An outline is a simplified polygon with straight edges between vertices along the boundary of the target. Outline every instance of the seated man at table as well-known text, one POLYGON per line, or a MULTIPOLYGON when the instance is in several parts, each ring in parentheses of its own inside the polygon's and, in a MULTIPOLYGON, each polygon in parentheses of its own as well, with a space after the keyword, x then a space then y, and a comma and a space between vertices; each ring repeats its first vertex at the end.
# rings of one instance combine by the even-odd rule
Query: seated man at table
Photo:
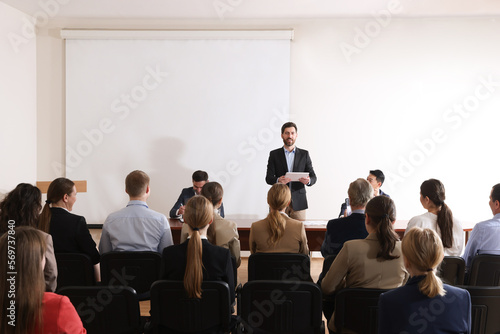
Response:
POLYGON ((149 209, 146 200, 150 197, 149 177, 146 173, 136 170, 127 175, 125 182, 126 187, 126 191, 129 196, 130 200, 126 207, 109 215, 104 222, 99 246, 99 250, 101 254, 112 251, 152 251, 162 253, 164 248, 173 245, 173 241, 169 223, 165 215, 149 209))
POLYGON ((371 185, 366 179, 359 178, 351 183, 348 190, 348 196, 351 204, 352 214, 348 217, 333 219, 328 222, 324 241, 321 248, 321 252, 324 257, 331 255, 337 255, 346 241, 356 239, 363 239, 367 237, 368 233, 365 226, 365 209, 366 205, 373 196, 373 189, 371 185))
POLYGON ((466 268, 470 270, 474 256, 478 254, 500 254, 500 183, 493 186, 493 187, 490 193, 489 205, 494 217, 491 219, 476 224, 473 229, 466 245, 464 253, 462 256, 466 263, 466 268))
MULTIPOLYGON (((202 189, 205 184, 209 181, 207 172, 198 170, 192 174, 192 185, 194 186, 182 189, 181 193, 178 198, 176 202, 172 208, 169 214, 171 218, 181 218, 184 212, 184 207, 188 200, 192 197, 196 195, 200 195, 202 189)), ((222 203, 219 209, 220 216, 224 218, 224 208, 222 203)))

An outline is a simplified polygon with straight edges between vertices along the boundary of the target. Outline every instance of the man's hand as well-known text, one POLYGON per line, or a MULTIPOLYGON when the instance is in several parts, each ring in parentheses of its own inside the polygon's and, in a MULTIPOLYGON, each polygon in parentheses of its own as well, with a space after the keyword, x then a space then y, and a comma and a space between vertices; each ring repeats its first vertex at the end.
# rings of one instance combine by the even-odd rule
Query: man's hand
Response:
POLYGON ((178 215, 183 215, 185 210, 185 206, 184 205, 180 205, 182 206, 178 209, 178 215))
POLYGON ((291 179, 287 177, 283 176, 282 176, 278 178, 278 182, 283 184, 287 184, 292 181, 291 180, 291 179))
POLYGON ((310 180, 310 179, 309 175, 308 177, 304 177, 299 179, 299 181, 305 185, 309 184, 310 180))

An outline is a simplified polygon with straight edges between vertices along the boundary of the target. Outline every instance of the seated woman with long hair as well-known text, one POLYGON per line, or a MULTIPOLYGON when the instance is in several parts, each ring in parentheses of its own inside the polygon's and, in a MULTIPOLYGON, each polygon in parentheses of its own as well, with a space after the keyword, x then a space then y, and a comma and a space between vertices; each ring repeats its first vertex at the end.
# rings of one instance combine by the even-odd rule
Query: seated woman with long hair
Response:
POLYGON ((41 231, 27 226, 22 226, 8 231, 0 237, 0 257, 2 257, 0 275, 0 333, 7 334, 16 334, 37 333, 41 334, 86 333, 81 320, 74 307, 67 297, 50 292, 45 292, 45 285, 43 273, 43 268, 45 264, 45 257, 46 247, 45 238, 41 231), (7 261, 10 251, 12 246, 15 250, 15 261, 7 261), (14 269, 16 274, 10 274, 14 269), (13 304, 14 310, 10 310, 13 304), (14 277, 13 282, 9 280, 14 277))
POLYGON ((189 228, 189 236, 187 240, 181 244, 167 247, 163 250, 162 263, 162 279, 179 280, 183 280, 185 289, 190 298, 201 298, 202 292, 201 285, 203 280, 218 281, 225 281, 229 286, 232 303, 234 300, 234 279, 232 262, 230 253, 228 249, 210 244, 207 239, 207 231, 213 219, 213 207, 209 200, 202 196, 194 196, 188 202, 185 207, 184 218, 184 222, 189 228))
MULTIPOLYGON (((42 231, 51 234, 55 253, 82 253, 88 256, 93 264, 96 265, 100 260, 100 255, 89 231, 84 217, 77 215, 71 213, 76 199, 77 191, 74 182, 66 178, 61 177, 54 180, 50 183, 47 192, 47 198, 41 214, 39 226, 42 231)), ((96 277, 98 279, 99 267, 94 266, 96 277)))
POLYGON ((309 254, 307 239, 303 222, 292 219, 283 211, 289 206, 291 199, 291 195, 289 187, 284 184, 277 183, 272 186, 268 192, 267 199, 269 206, 269 215, 264 219, 253 223, 250 230, 249 240, 250 250, 252 254, 261 252, 290 253, 298 253, 309 254))
MULTIPOLYGON (((396 211, 394 203, 388 196, 377 196, 367 203, 365 211, 366 216, 365 221, 366 228, 369 234, 365 239, 346 241, 321 283, 321 287, 324 294, 330 295, 344 288, 365 288, 388 289, 399 287, 406 282, 407 275, 401 254, 401 242, 393 228, 396 217, 396 211)), ((328 310, 324 308, 325 317, 330 318, 328 327, 335 332, 333 309, 328 310)))
MULTIPOLYGON (((241 263, 239 236, 236 223, 221 217, 219 213, 219 208, 221 207, 223 198, 223 187, 217 182, 208 182, 203 187, 200 194, 210 200, 214 208, 214 214, 213 221, 208 228, 207 235, 208 241, 214 245, 220 246, 229 249, 232 256, 235 258, 238 268, 241 263)), ((187 224, 183 224, 182 228, 180 241, 181 243, 185 241, 189 235, 189 227, 187 224)))
POLYGON ((443 243, 445 256, 461 256, 464 246, 464 232, 461 223, 454 218, 451 210, 444 201, 445 199, 445 190, 444 186, 439 180, 433 179, 429 179, 422 183, 420 189, 420 201, 422 205, 428 212, 410 219, 405 233, 414 227, 429 228, 437 232, 443 243))
POLYGON ((389 334, 404 333, 470 333, 471 327, 471 300, 468 291, 442 283, 441 279, 436 276, 436 269, 444 257, 443 245, 437 233, 431 229, 424 229, 416 227, 408 231, 405 235, 402 242, 402 249, 405 266, 411 277, 404 286, 382 294, 379 299, 379 333, 389 334))
MULTIPOLYGON (((41 191, 36 187, 30 184, 25 183, 21 183, 14 189, 6 195, 6 196, 0 203, 0 235, 6 232, 10 226, 9 221, 14 221, 14 226, 30 226, 35 228, 39 228, 39 219, 41 207, 41 191)), ((54 292, 57 286, 57 265, 55 257, 52 238, 49 234, 42 232, 46 242, 46 251, 45 256, 46 260, 46 264, 44 268, 44 274, 46 285, 46 290, 54 292)))

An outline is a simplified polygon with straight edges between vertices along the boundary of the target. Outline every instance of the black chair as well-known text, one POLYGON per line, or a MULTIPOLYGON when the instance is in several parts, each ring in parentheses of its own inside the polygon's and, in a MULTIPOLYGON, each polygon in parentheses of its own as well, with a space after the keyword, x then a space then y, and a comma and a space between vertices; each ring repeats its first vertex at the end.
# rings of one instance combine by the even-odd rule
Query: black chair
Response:
POLYGON ((158 252, 144 251, 138 252, 130 251, 102 253, 100 262, 101 280, 101 285, 113 286, 120 285, 130 286, 137 292, 139 300, 146 300, 150 298, 149 292, 153 282, 160 279, 161 261, 161 256, 158 252))
POLYGON ((475 256, 472 261, 471 269, 469 275, 467 284, 471 286, 500 286, 500 255, 493 255, 481 254, 475 256))
POLYGON ((443 282, 452 285, 463 285, 465 276, 465 261, 463 258, 456 256, 446 256, 443 260, 439 267, 438 276, 442 278, 443 282))
POLYGON ((370 334, 375 334, 378 330, 378 301, 380 294, 389 290, 377 289, 353 288, 339 290, 335 297, 335 307, 334 322, 337 333, 343 333, 347 330, 357 333, 370 334))
POLYGON ((89 256, 81 253, 56 253, 55 256, 57 264, 58 273, 57 282, 57 289, 68 286, 91 286, 96 285, 94 273, 94 268, 89 256))
POLYGON ((91 287, 65 287, 60 289, 57 293, 67 296, 77 311, 88 333, 93 334, 134 334, 143 332, 143 321, 141 321, 139 302, 136 293, 132 288, 124 286, 118 287, 110 287, 95 286, 91 287))
POLYGON ((472 310, 472 325, 471 334, 479 334, 500 333, 500 317, 498 316, 500 313, 500 287, 464 286, 462 287, 468 290, 471 296, 472 310))
POLYGON ((252 281, 246 283, 243 287, 241 292, 240 301, 241 306, 238 310, 241 322, 239 330, 240 333, 267 334, 301 334, 324 333, 325 329, 324 322, 322 321, 321 300, 321 290, 317 285, 311 282, 291 281, 252 281))
POLYGON ((236 326, 236 321, 232 322, 229 286, 226 282, 216 281, 206 281, 202 282, 202 299, 190 298, 187 295, 182 281, 159 280, 154 283, 151 288, 151 322, 146 329, 149 333, 223 333, 230 332, 231 328, 236 326))
POLYGON ((290 253, 257 253, 249 256, 248 261, 248 281, 259 280, 273 280, 312 281, 310 275, 310 257, 304 254, 290 253))

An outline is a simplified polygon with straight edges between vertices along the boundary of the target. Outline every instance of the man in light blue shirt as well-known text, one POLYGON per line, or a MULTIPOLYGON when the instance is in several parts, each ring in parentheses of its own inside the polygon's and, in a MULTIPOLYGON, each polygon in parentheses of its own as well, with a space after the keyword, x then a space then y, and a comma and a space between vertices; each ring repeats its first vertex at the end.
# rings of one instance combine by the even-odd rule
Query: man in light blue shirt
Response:
POLYGON ((173 241, 169 223, 165 215, 149 209, 146 201, 150 195, 150 189, 149 185, 150 179, 146 173, 136 170, 127 175, 125 182, 126 187, 126 191, 130 198, 130 200, 126 207, 109 215, 103 225, 102 233, 99 246, 99 250, 101 254, 112 251, 153 251, 161 253, 165 247, 173 245, 173 241))
POLYGON ((492 219, 478 223, 473 229, 467 244, 463 255, 462 256, 466 263, 466 267, 470 269, 474 256, 478 254, 478 252, 482 254, 498 254, 500 251, 500 183, 492 187, 490 195, 489 205, 494 216, 492 219))

